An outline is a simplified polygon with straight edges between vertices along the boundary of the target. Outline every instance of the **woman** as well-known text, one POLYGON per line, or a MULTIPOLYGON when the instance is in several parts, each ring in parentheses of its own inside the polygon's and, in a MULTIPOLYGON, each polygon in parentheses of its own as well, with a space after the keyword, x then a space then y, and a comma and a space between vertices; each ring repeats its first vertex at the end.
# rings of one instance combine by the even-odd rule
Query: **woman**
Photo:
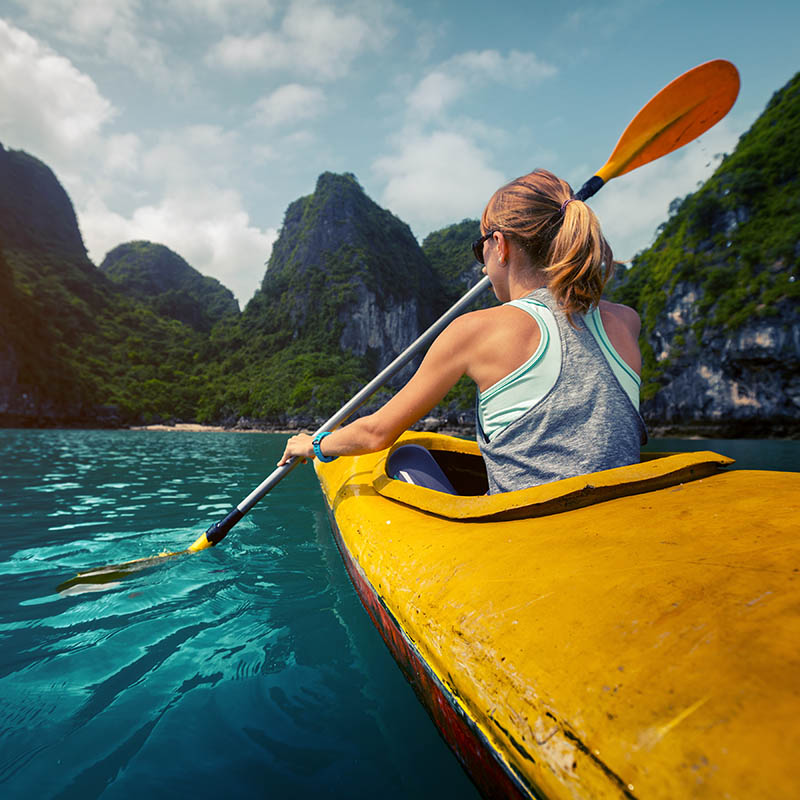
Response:
POLYGON ((545 170, 537 170, 500 188, 489 201, 481 220, 482 236, 472 248, 503 305, 462 315, 454 321, 436 338, 416 373, 404 387, 378 411, 316 439, 303 433, 290 438, 279 465, 291 457, 328 459, 371 452, 389 447, 399 435, 438 404, 463 374, 469 376, 478 387, 477 418, 479 444, 486 463, 490 493, 521 489, 560 479, 637 462, 647 433, 637 408, 641 355, 638 347, 639 317, 633 309, 601 300, 602 291, 613 270, 613 257, 594 214, 584 202, 574 199, 569 185, 545 170))

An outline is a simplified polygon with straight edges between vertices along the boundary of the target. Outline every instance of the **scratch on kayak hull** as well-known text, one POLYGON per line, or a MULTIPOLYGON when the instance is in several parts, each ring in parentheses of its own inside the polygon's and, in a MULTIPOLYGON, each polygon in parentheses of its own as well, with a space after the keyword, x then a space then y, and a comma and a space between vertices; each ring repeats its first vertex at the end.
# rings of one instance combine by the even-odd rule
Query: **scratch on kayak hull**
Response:
POLYGON ((669 721, 663 725, 648 729, 640 738, 640 745, 646 748, 650 748, 656 745, 660 741, 678 725, 699 709, 710 699, 710 695, 706 695, 679 713, 669 721))

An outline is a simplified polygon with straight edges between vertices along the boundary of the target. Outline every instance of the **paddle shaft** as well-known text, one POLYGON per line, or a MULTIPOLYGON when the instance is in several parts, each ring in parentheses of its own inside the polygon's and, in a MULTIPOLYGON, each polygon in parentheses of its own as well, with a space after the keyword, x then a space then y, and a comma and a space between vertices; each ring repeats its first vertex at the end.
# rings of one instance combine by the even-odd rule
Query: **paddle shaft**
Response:
MULTIPOLYGON (((321 426, 315 433, 334 430, 348 419, 379 389, 414 357, 431 343, 446 326, 465 311, 490 285, 489 276, 485 276, 465 294, 433 324, 321 426)), ((210 545, 214 545, 223 539, 234 525, 296 466, 300 460, 292 457, 289 462, 277 468, 257 487, 221 520, 210 527, 203 535, 210 545)), ((203 536, 198 542, 202 543, 203 536)))

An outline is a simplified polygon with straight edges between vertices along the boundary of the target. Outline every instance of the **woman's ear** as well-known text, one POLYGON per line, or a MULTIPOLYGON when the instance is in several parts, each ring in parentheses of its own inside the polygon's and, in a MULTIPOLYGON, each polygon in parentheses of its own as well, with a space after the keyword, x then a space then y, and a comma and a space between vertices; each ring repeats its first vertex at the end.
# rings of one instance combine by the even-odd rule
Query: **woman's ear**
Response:
POLYGON ((496 243, 497 249, 498 262, 502 267, 507 263, 509 254, 509 241, 502 232, 496 231, 494 234, 494 238, 496 243))

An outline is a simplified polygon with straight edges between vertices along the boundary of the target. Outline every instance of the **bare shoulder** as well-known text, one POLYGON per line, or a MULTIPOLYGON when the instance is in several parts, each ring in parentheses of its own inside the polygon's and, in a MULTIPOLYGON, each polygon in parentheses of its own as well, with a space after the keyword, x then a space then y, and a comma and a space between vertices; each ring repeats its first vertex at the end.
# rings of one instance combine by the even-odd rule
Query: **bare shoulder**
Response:
POLYGON ((624 326, 634 337, 638 337, 641 329, 641 321, 639 315, 636 310, 626 305, 615 303, 605 300, 600 300, 599 307, 603 321, 604 327, 619 325, 624 326))
POLYGON ((485 336, 489 331, 500 329, 508 319, 515 319, 518 312, 507 306, 497 306, 489 308, 473 311, 459 316, 445 329, 464 338, 485 336))

